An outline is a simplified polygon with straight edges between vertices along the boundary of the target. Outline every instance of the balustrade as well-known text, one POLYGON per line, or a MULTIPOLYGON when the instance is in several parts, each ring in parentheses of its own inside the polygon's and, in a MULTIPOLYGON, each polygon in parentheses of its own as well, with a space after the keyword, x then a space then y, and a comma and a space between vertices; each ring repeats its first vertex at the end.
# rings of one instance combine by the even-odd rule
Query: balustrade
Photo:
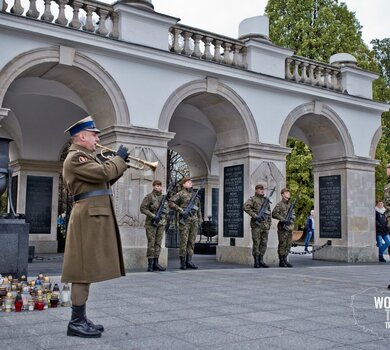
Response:
POLYGON ((296 56, 291 57, 286 59, 286 79, 314 86, 318 86, 337 91, 342 91, 340 68, 334 66, 321 63, 320 62, 296 56))
POLYGON ((246 57, 246 49, 245 44, 241 41, 213 34, 209 32, 203 31, 187 26, 181 25, 176 25, 170 28, 170 37, 169 50, 175 53, 194 57, 208 61, 212 61, 242 68, 247 68, 246 57))
POLYGON ((119 19, 118 14, 114 11, 112 6, 100 2, 87 0, 28 0, 24 1, 20 0, 3 0, 3 7, 2 12, 7 12, 16 15, 23 16, 68 27, 117 39, 119 38, 119 19))

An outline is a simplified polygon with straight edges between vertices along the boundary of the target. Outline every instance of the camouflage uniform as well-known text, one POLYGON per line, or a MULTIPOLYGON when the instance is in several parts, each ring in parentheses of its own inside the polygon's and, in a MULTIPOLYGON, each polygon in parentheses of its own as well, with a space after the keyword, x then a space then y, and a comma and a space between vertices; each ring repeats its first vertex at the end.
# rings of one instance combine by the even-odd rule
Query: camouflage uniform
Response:
POLYGON ((280 260, 279 266, 283 267, 289 265, 287 262, 287 257, 289 253, 290 249, 292 245, 292 233, 294 225, 293 223, 295 218, 294 212, 292 217, 291 224, 285 229, 284 221, 286 217, 291 204, 289 200, 283 199, 278 203, 277 203, 272 212, 272 218, 279 220, 279 222, 277 226, 278 238, 279 243, 278 246, 279 262, 280 260))
POLYGON ((390 183, 389 183, 385 186, 384 193, 384 205, 386 209, 386 216, 388 220, 389 226, 390 224, 390 183))
POLYGON ((256 218, 260 209, 262 205, 265 200, 265 196, 256 194, 250 198, 244 203, 243 209, 247 214, 251 216, 251 229, 252 233, 253 247, 252 251, 255 261, 254 267, 263 267, 268 266, 263 263, 263 257, 266 251, 267 247, 268 235, 271 224, 271 211, 269 203, 268 204, 265 211, 265 217, 262 221, 261 219, 260 224, 256 224, 256 218))
POLYGON ((163 211, 162 211, 159 223, 155 227, 152 222, 155 217, 155 215, 159 208, 163 196, 161 192, 154 190, 152 192, 145 196, 141 204, 140 209, 141 213, 146 215, 145 223, 144 227, 145 227, 148 244, 147 252, 146 254, 148 259, 159 258, 160 253, 161 249, 161 244, 165 228, 166 222, 166 216, 168 212, 168 204, 165 200, 163 211))
MULTIPOLYGON (((180 244, 179 255, 182 261, 186 256, 186 262, 187 268, 190 263, 192 255, 194 254, 194 247, 196 239, 198 232, 198 228, 202 221, 200 202, 199 198, 196 198, 194 206, 192 212, 184 222, 185 223, 179 222, 180 240, 180 244)), ((170 198, 169 205, 171 208, 176 210, 177 212, 182 213, 187 207, 191 199, 193 194, 191 189, 185 189, 185 188, 170 198)))

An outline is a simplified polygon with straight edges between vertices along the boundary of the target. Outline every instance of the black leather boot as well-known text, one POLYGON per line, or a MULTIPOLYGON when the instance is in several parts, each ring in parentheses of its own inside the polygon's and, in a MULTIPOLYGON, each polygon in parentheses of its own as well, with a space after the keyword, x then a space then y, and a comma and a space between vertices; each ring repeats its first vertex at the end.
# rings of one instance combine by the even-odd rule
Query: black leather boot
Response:
POLYGON ((257 268, 259 268, 260 267, 259 262, 259 258, 258 256, 254 256, 254 266, 252 267, 257 268))
POLYGON ((290 264, 287 260, 288 253, 287 255, 286 255, 284 255, 283 258, 284 262, 286 266, 291 268, 292 267, 294 266, 290 264))
POLYGON ((87 322, 86 313, 86 304, 80 306, 72 305, 72 312, 71 319, 68 325, 67 334, 69 336, 77 336, 87 338, 95 338, 101 336, 101 332, 95 328, 99 325, 92 326, 93 324, 91 321, 87 322))
POLYGON ((104 331, 104 326, 99 324, 95 324, 90 320, 87 318, 86 317, 86 321, 89 326, 101 332, 102 334, 104 331))
POLYGON ((264 263, 263 259, 263 255, 259 255, 258 258, 259 263, 259 267, 265 268, 269 268, 269 266, 268 265, 264 263))
POLYGON ((192 263, 192 256, 187 255, 186 258, 186 267, 190 269, 198 269, 198 267, 192 263))
POLYGON ((160 259, 158 258, 154 258, 153 271, 165 271, 166 269, 160 265, 158 260, 160 259))
POLYGON ((279 254, 279 267, 286 267, 284 260, 284 257, 283 256, 279 254))
POLYGON ((152 272, 153 271, 154 263, 154 259, 152 258, 148 258, 148 266, 147 270, 148 272, 152 272))
POLYGON ((179 257, 180 259, 180 269, 184 270, 186 269, 186 265, 185 258, 181 256, 179 257))

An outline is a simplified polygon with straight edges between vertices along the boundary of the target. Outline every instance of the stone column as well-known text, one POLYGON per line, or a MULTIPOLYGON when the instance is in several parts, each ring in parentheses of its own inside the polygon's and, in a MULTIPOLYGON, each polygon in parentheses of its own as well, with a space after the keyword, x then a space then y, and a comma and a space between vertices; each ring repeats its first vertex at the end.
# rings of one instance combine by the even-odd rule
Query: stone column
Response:
POLYGON ((324 260, 335 260, 349 262, 359 262, 378 261, 378 251, 375 240, 375 167, 378 162, 367 158, 354 157, 342 157, 336 159, 313 162, 315 201, 316 214, 315 219, 315 225, 314 250, 331 239, 331 246, 327 246, 313 254, 313 259, 324 260), (340 186, 332 186, 331 181, 340 182, 340 186), (329 178, 330 186, 326 185, 329 178))
MULTIPOLYGON (((263 184, 266 190, 266 194, 276 187, 275 192, 271 199, 271 210, 280 199, 280 191, 285 185, 285 157, 290 151, 286 148, 274 145, 247 145, 221 150, 216 153, 219 159, 220 164, 219 195, 219 229, 217 253, 217 261, 243 264, 248 265, 253 265, 252 246, 252 241, 249 215, 243 212, 243 237, 224 237, 224 227, 229 224, 229 217, 224 221, 224 212, 227 208, 223 205, 227 200, 224 194, 224 184, 227 179, 224 179, 225 170, 229 167, 243 165, 243 177, 242 181, 243 189, 243 197, 237 206, 237 212, 242 209, 243 204, 249 197, 254 195, 254 188, 256 184, 263 184)), ((276 264, 278 260, 277 255, 277 247, 278 243, 276 229, 276 223, 274 220, 269 233, 268 246, 264 259, 268 264, 276 264)))
MULTIPOLYGON (((119 127, 106 128, 101 135, 101 143, 111 148, 117 149, 121 143, 128 148, 131 156, 143 159, 152 162, 158 161, 159 164, 155 172, 146 166, 144 170, 138 170, 133 168, 129 168, 124 175, 117 182, 114 186, 114 190, 115 210, 121 234, 124 259, 126 268, 137 268, 145 269, 147 265, 147 259, 146 255, 147 245, 147 241, 144 227, 145 215, 141 214, 139 209, 142 201, 145 195, 152 191, 152 184, 153 180, 158 179, 162 181, 164 194, 166 189, 166 178, 167 142, 173 138, 174 134, 169 132, 162 132, 156 129, 119 127)), ((162 244, 162 249, 160 257, 160 264, 166 267, 168 256, 164 238, 162 244)), ((137 164, 134 160, 130 163, 137 164)))
POLYGON ((37 161, 17 159, 11 162, 10 166, 13 170, 13 176, 14 180, 17 185, 13 190, 17 190, 17 204, 15 210, 17 213, 26 214, 26 222, 30 223, 29 246, 35 246, 35 253, 57 253, 57 225, 58 205, 59 177, 62 167, 62 162, 37 161), (52 190, 51 194, 45 190, 50 187, 52 190))

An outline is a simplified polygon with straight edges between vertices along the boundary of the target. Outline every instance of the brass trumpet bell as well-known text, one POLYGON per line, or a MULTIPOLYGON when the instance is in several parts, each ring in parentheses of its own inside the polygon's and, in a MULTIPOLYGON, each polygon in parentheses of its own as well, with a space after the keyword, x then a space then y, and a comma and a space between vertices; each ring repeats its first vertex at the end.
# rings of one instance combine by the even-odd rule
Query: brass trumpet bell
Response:
MULTIPOLYGON (((128 157, 136 162, 136 164, 133 164, 129 162, 126 162, 128 166, 139 170, 144 170, 145 166, 149 167, 150 168, 154 171, 155 171, 158 165, 158 161, 154 162, 149 162, 140 158, 134 157, 129 155, 128 157)), ((97 143, 96 147, 100 148, 100 155, 105 159, 110 159, 116 156, 116 151, 110 148, 101 145, 97 143)))

